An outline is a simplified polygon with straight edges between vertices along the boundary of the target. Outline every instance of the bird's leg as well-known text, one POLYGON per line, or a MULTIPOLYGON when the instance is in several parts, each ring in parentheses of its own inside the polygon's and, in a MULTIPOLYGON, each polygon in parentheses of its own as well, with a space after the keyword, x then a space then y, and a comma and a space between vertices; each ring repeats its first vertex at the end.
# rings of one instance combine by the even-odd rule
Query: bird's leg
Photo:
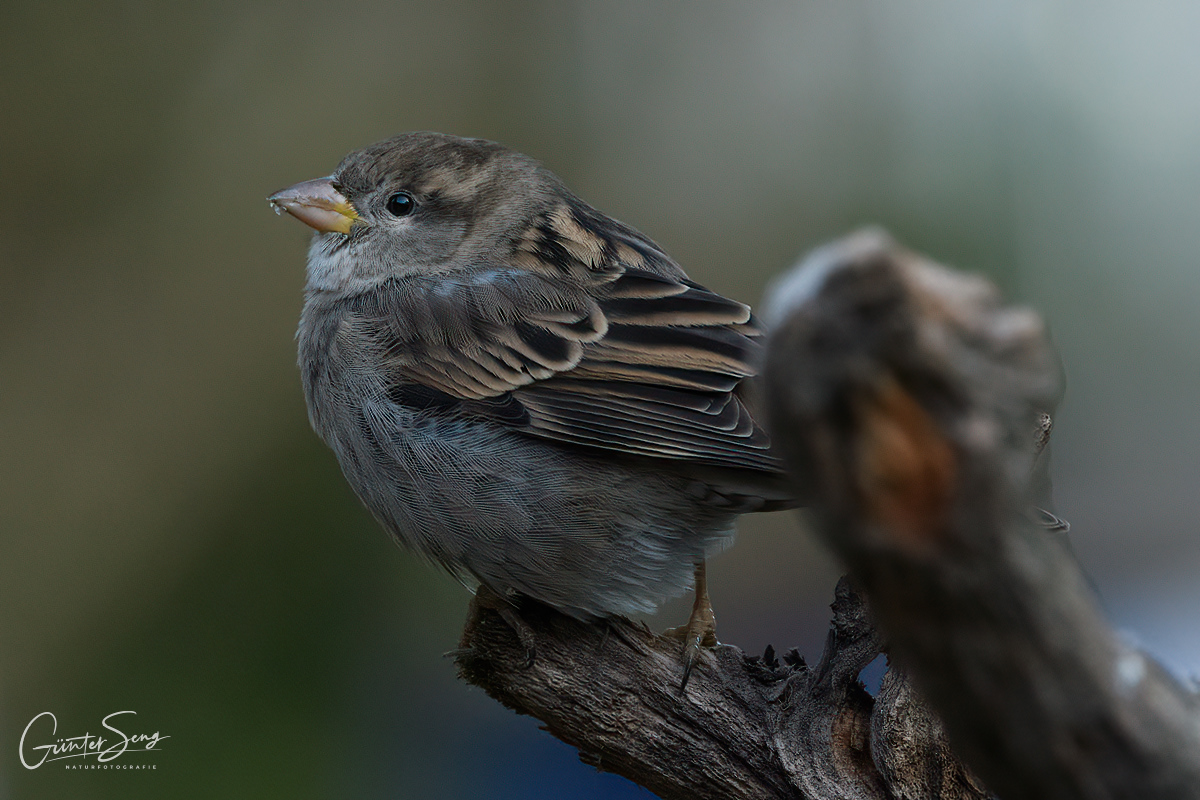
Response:
POLYGON ((476 590, 474 602, 481 608, 496 611, 503 621, 515 634, 524 652, 524 660, 521 668, 529 668, 534 662, 536 655, 535 637, 531 626, 520 617, 511 600, 497 593, 482 583, 476 590))
POLYGON ((695 598, 692 611, 687 625, 667 630, 665 635, 681 639, 684 645, 683 652, 684 677, 681 686, 681 692, 685 689, 697 657, 702 647, 713 647, 717 645, 715 617, 707 590, 706 569, 706 561, 700 560, 695 565, 695 598))

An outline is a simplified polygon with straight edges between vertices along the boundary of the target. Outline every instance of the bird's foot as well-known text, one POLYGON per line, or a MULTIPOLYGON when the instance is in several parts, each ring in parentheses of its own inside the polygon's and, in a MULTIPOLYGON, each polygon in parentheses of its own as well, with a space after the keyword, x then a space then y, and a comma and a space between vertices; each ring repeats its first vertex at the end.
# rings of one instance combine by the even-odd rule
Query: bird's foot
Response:
POLYGON ((475 600, 479 607, 495 611, 516 636, 524 652, 524 656, 521 668, 526 669, 533 665, 536 655, 535 636, 532 627, 520 617, 512 602, 508 599, 484 585, 480 585, 476 591, 475 600))
POLYGON ((684 626, 668 629, 663 635, 680 640, 683 644, 682 660, 684 671, 680 692, 684 691, 702 648, 711 648, 717 646, 715 615, 708 595, 705 570, 705 562, 701 561, 696 565, 695 599, 688 623, 684 626))

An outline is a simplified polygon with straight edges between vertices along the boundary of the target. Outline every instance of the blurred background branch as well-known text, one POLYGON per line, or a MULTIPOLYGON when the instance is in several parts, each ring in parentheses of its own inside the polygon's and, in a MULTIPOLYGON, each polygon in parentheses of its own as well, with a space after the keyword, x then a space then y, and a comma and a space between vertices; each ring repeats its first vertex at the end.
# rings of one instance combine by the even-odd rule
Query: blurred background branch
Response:
POLYGON ((823 248, 779 284, 766 371, 770 427, 794 470, 798 486, 816 487, 817 528, 869 599, 893 660, 909 674, 945 724, 954 747, 1001 798, 1200 798, 1200 695, 1178 683, 1155 659, 1121 641, 1106 620, 1076 560, 1062 540, 1029 518, 1038 421, 1057 401, 1060 369, 1041 320, 1032 311, 1004 304, 995 288, 979 277, 952 272, 902 249, 879 231, 865 231, 823 248))

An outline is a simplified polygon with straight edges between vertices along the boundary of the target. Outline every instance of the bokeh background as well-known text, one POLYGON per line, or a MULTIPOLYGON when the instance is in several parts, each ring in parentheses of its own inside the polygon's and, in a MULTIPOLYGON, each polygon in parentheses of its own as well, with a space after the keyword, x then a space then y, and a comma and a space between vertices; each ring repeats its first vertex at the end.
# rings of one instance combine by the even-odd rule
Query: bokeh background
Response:
MULTIPOLYGON (((1055 427, 1058 510, 1074 523, 1073 542, 1116 622, 1182 674, 1200 672, 1200 271, 1200 6, 1190 2, 694 2, 321 2, 44 2, 7 5, 0 48, 0 798, 649 797, 643 789, 580 764, 570 749, 456 680, 450 660, 468 599, 464 589, 395 547, 362 510, 306 422, 292 340, 301 300, 306 229, 270 213, 264 196, 295 181, 329 173, 345 152, 402 130, 431 129, 495 139, 541 158, 588 201, 653 236, 701 282, 748 302, 803 251, 866 222, 884 224, 906 243, 946 262, 985 273, 1048 316, 1066 364, 1069 390, 1055 427), (98 731, 104 714, 135 709, 139 728, 168 734, 154 772, 26 771, 17 760, 17 738, 32 715, 53 710, 63 736, 98 731)), ((722 639, 758 651, 768 643, 818 654, 837 569, 789 514, 746 520, 738 544, 711 565, 722 639)), ((661 628, 683 620, 682 601, 650 621, 661 628)))

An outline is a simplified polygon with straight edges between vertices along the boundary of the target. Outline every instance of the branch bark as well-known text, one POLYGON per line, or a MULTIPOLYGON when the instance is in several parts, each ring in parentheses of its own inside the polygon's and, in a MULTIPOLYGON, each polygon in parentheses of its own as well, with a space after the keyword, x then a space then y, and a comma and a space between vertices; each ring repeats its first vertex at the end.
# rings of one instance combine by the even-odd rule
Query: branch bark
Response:
POLYGON ((810 669, 797 655, 750 657, 727 645, 706 652, 682 694, 679 644, 623 619, 585 625, 529 600, 507 601, 482 588, 472 604, 457 659, 461 675, 509 707, 542 720, 553 735, 579 748, 583 761, 628 777, 666 798, 981 798, 990 796, 950 747, 1000 796, 1008 798, 1200 798, 1200 704, 1195 693, 1113 635, 1063 540, 1034 521, 1048 518, 1032 508, 1049 502, 1044 460, 1045 415, 1057 401, 1060 371, 1039 319, 1029 311, 1004 307, 987 282, 950 272, 901 249, 882 234, 867 231, 819 251, 780 285, 765 377, 771 430, 793 469, 798 490, 812 497, 823 537, 845 562, 865 601, 845 578, 838 587, 830 633, 821 661, 810 669), (858 673, 879 654, 884 637, 892 664, 875 699, 862 689, 858 673))
POLYGON ((583 762, 623 775, 665 798, 761 798, 882 800, 886 798, 945 798, 949 800, 978 800, 987 796, 950 752, 939 722, 929 713, 910 713, 921 706, 902 677, 889 671, 878 699, 867 694, 857 676, 880 653, 880 643, 860 597, 844 578, 836 590, 833 621, 821 660, 810 668, 794 650, 780 659, 769 649, 763 657, 749 657, 736 647, 722 645, 703 653, 683 693, 680 643, 622 618, 598 625, 584 624, 525 598, 512 607, 483 587, 472 603, 457 660, 461 676, 507 706, 540 719, 552 735, 578 748, 583 762))

